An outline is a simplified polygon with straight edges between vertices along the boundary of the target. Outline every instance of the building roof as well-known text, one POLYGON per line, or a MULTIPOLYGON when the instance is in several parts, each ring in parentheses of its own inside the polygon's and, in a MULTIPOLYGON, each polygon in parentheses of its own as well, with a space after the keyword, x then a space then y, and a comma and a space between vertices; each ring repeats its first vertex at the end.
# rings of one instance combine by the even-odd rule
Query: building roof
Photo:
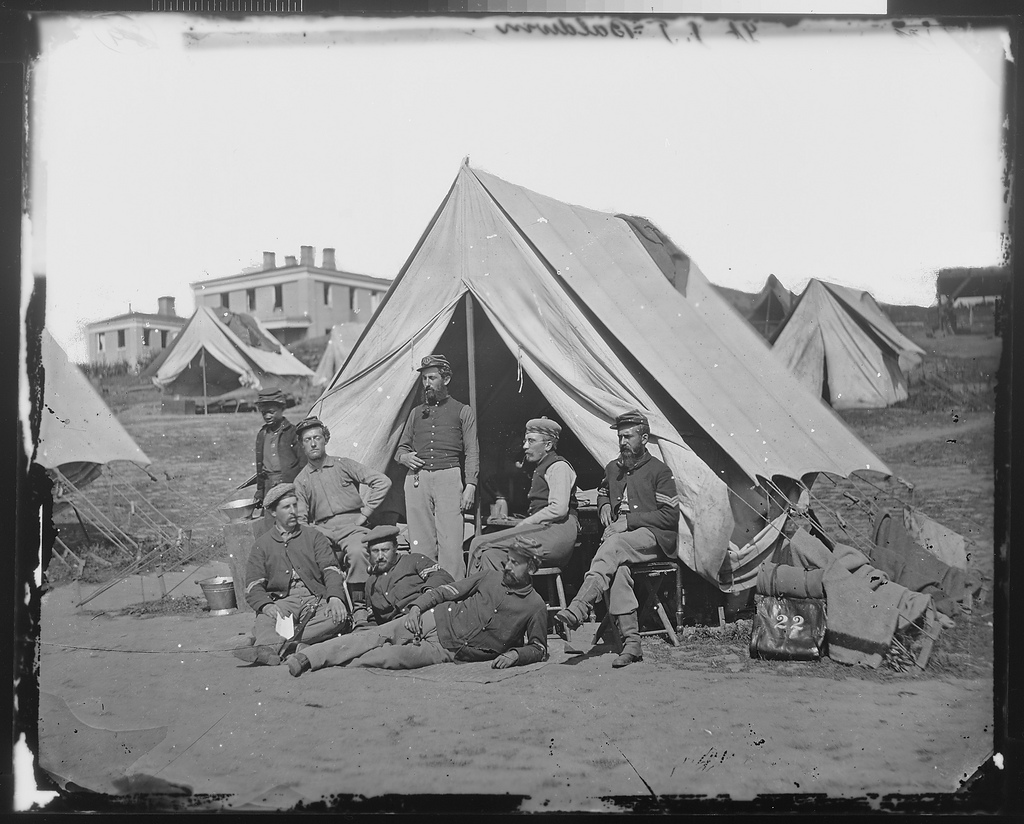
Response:
POLYGON ((184 318, 176 315, 171 315, 151 313, 134 312, 130 312, 100 320, 94 321, 89 323, 86 328, 90 330, 94 327, 118 321, 136 320, 141 322, 162 323, 173 325, 178 327, 182 327, 188 322, 188 318, 184 318))
POLYGON ((283 275, 292 275, 307 274, 311 276, 363 283, 367 286, 376 286, 386 291, 392 281, 388 279, 336 269, 324 268, 301 264, 280 266, 270 269, 264 269, 252 272, 243 272, 226 276, 216 277, 190 282, 190 287, 194 290, 222 287, 279 277, 283 275))

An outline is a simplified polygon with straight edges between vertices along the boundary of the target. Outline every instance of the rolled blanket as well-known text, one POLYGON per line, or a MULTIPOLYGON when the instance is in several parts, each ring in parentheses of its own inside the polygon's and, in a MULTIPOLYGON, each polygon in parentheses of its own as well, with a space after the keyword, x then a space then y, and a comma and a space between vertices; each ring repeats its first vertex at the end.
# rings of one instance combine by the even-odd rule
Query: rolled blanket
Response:
POLYGON ((825 598, 823 583, 824 569, 807 570, 790 565, 769 563, 762 565, 757 578, 756 590, 759 594, 783 597, 808 598, 825 598))

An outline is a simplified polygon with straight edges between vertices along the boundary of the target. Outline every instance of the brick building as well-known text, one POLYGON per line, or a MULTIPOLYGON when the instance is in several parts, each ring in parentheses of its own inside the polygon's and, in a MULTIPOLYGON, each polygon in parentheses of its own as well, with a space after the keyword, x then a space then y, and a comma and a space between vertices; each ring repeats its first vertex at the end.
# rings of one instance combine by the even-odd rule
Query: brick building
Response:
POLYGON ((158 312, 154 314, 130 311, 124 314, 87 324, 87 341, 89 362, 93 364, 113 364, 124 362, 134 365, 147 360, 167 347, 186 323, 188 319, 177 316, 175 309, 175 299, 170 296, 158 297, 158 312))
POLYGON ((224 308, 256 317, 283 344, 327 334, 336 323, 367 322, 391 284, 390 280, 336 269, 334 248, 323 248, 321 266, 315 266, 313 246, 302 246, 300 259, 287 255, 283 266, 277 266, 275 252, 265 252, 262 270, 191 282, 197 307, 224 308))

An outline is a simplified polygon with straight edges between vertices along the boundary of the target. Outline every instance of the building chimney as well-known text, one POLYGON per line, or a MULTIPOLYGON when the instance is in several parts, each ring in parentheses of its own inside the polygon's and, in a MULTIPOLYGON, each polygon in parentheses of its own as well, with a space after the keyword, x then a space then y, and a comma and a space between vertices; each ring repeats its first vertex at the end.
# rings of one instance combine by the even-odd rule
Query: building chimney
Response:
POLYGON ((295 256, 285 256, 285 266, 297 266, 297 260, 295 256))
POLYGON ((275 260, 276 256, 275 252, 263 251, 263 270, 270 270, 276 268, 276 262, 275 260))
POLYGON ((322 254, 323 259, 322 264, 322 269, 336 270, 335 255, 335 248, 324 248, 322 254))
POLYGON ((176 316, 175 305, 175 298, 172 296, 162 296, 158 298, 158 314, 164 316, 176 316))
POLYGON ((300 261, 301 265, 306 266, 315 267, 314 258, 314 250, 312 246, 301 246, 300 255, 301 253, 300 261))

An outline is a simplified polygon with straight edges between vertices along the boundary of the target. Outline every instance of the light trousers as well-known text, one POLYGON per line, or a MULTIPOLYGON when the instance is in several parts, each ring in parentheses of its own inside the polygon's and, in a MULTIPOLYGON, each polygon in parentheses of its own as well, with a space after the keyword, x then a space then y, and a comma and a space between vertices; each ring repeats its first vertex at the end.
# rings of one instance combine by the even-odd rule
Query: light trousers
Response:
POLYGON ((418 643, 404 625, 407 616, 402 616, 384 624, 312 645, 302 651, 310 663, 312 670, 333 666, 375 667, 389 669, 412 669, 455 660, 453 655, 438 642, 433 610, 429 610, 421 615, 422 636, 418 643))
POLYGON ((465 524, 461 506, 463 487, 461 470, 458 466, 447 469, 432 471, 422 470, 417 473, 411 471, 406 475, 405 486, 406 509, 411 551, 420 553, 439 561, 440 565, 457 580, 465 577, 465 566, 462 549, 465 531, 465 524))
POLYGON ((597 595, 594 600, 605 592, 609 591, 609 611, 614 615, 622 615, 637 611, 639 605, 633 590, 633 579, 626 564, 664 559, 653 532, 647 528, 641 528, 612 535, 600 545, 584 578, 583 588, 590 580, 597 585, 597 595))

